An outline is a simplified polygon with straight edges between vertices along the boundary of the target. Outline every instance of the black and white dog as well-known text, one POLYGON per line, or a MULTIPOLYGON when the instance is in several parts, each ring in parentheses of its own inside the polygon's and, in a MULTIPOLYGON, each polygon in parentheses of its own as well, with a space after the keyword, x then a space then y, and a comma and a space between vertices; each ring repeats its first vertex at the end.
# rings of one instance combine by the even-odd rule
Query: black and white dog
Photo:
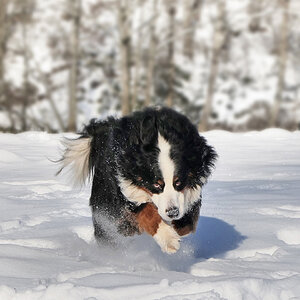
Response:
POLYGON ((168 108, 150 108, 119 119, 109 118, 104 121, 93 120, 86 127, 78 139, 64 141, 65 151, 61 160, 62 164, 61 170, 67 166, 72 168, 76 181, 84 182, 88 176, 92 176, 93 180, 90 202, 92 210, 95 235, 99 241, 107 241, 111 238, 108 230, 103 227, 102 218, 108 218, 116 227, 119 233, 126 235, 138 234, 145 232, 151 234, 164 252, 173 253, 179 249, 180 237, 194 231, 197 224, 201 202, 201 190, 212 170, 217 155, 213 148, 207 144, 205 138, 199 135, 197 130, 186 117, 168 108))

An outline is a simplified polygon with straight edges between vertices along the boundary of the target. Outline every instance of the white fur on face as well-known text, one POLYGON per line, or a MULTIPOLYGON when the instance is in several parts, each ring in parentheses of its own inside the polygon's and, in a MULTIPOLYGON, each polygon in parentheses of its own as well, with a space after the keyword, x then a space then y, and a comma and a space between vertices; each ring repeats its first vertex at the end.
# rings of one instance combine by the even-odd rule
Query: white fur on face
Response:
POLYGON ((118 177, 120 189, 123 194, 129 201, 139 205, 143 203, 150 202, 151 200, 150 196, 147 192, 136 186, 129 180, 126 179, 119 175, 118 177))
POLYGON ((183 194, 184 192, 185 201, 185 205, 187 211, 191 206, 194 203, 199 200, 201 196, 201 194, 202 188, 198 184, 196 188, 188 188, 184 189, 183 194))
POLYGON ((157 207, 160 215, 164 220, 169 221, 173 220, 166 215, 166 210, 172 207, 177 207, 179 210, 179 215, 174 219, 180 219, 187 212, 191 205, 191 204, 200 199, 201 191, 201 187, 199 186, 195 189, 187 188, 180 192, 175 190, 173 184, 173 179, 175 175, 175 166, 174 161, 170 158, 170 154, 171 146, 160 134, 158 137, 158 147, 160 151, 158 158, 160 169, 162 173, 165 184, 164 191, 159 194, 155 194, 152 196, 152 200, 157 207))
POLYGON ((179 192, 174 189, 173 180, 175 173, 175 166, 174 162, 170 157, 171 146, 160 134, 158 137, 158 146, 160 150, 158 161, 165 185, 163 193, 151 195, 144 190, 134 185, 131 181, 126 179, 120 175, 118 177, 119 185, 124 196, 130 201, 138 205, 152 201, 157 206, 160 216, 166 221, 170 221, 182 218, 187 211, 188 211, 192 204, 200 199, 201 191, 201 187, 197 185, 197 188, 187 188, 179 192), (175 218, 172 219, 167 216, 166 210, 173 207, 179 208, 179 215, 175 218))
POLYGON ((152 200, 157 207, 159 213, 163 219, 167 221, 172 221, 166 214, 166 210, 172 207, 177 207, 179 210, 179 217, 182 217, 184 213, 184 195, 174 189, 173 184, 173 179, 175 171, 175 166, 174 162, 170 159, 170 152, 171 146, 159 133, 158 140, 158 147, 160 151, 158 158, 159 167, 160 167, 165 185, 163 192, 159 194, 155 194, 152 196, 152 200))

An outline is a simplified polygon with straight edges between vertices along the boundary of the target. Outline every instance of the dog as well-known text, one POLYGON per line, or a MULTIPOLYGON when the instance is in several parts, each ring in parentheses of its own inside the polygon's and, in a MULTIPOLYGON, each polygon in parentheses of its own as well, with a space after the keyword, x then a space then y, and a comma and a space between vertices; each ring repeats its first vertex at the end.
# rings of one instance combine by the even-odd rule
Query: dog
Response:
POLYGON ((95 237, 100 242, 107 242, 111 240, 110 231, 102 224, 105 218, 116 227, 118 233, 128 236, 145 232, 151 235, 158 244, 163 252, 174 253, 180 248, 180 238, 195 231, 201 206, 201 191, 213 169, 217 155, 213 147, 208 145, 204 137, 199 134, 195 126, 183 115, 171 109, 164 107, 160 108, 148 108, 120 118, 109 118, 105 120, 91 120, 81 133, 78 139, 64 139, 65 150, 60 161, 62 165, 58 173, 66 167, 72 168, 75 182, 84 183, 88 177, 92 178, 92 187, 90 201, 95 237))

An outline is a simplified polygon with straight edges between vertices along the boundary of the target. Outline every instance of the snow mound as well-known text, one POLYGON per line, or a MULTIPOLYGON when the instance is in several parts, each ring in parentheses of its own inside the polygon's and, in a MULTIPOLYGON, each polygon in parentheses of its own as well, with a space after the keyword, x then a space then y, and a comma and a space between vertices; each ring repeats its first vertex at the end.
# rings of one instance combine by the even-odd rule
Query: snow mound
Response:
POLYGON ((4 150, 0 149, 0 161, 1 163, 5 163, 20 162, 24 160, 19 156, 9 151, 4 150))
POLYGON ((0 245, 7 245, 7 244, 20 246, 27 247, 41 248, 52 249, 58 248, 58 245, 54 242, 49 240, 35 239, 18 239, 14 240, 11 239, 7 240, 0 240, 0 245))
MULTIPOLYGON (((283 129, 277 128, 268 128, 270 129, 266 129, 259 132, 259 135, 262 137, 266 137, 270 138, 271 137, 276 139, 279 138, 285 138, 291 135, 291 132, 283 129)), ((298 132, 295 133, 298 134, 298 132)))
POLYGON ((57 184, 53 185, 49 185, 47 186, 39 185, 35 185, 28 188, 30 190, 35 193, 39 194, 43 194, 52 193, 58 191, 70 191, 71 189, 71 187, 69 186, 57 184))
POLYGON ((286 229, 283 229, 278 231, 277 234, 278 239, 282 240, 284 242, 289 245, 300 245, 300 228, 290 228, 286 229))

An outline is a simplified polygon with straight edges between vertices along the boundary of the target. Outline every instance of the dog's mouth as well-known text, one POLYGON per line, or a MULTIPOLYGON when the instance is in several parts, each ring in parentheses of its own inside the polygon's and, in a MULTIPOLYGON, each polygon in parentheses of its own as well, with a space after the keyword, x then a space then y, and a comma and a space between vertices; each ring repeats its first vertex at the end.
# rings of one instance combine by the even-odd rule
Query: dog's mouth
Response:
POLYGON ((156 208, 158 213, 163 220, 168 223, 177 220, 179 220, 181 217, 180 213, 178 208, 173 207, 169 209, 166 210, 166 212, 161 211, 158 207, 153 201, 152 203, 155 207, 156 208))
POLYGON ((171 207, 167 209, 166 208, 166 213, 167 217, 173 220, 179 217, 180 213, 179 215, 179 208, 174 206, 172 207, 171 207))
POLYGON ((169 222, 175 221, 181 219, 181 217, 175 217, 171 218, 169 217, 161 216, 164 221, 169 222))
POLYGON ((173 208, 168 209, 164 212, 160 212, 159 208, 158 211, 158 212, 164 221, 169 222, 170 222, 181 219, 182 217, 182 216, 178 208, 171 207, 173 208))

